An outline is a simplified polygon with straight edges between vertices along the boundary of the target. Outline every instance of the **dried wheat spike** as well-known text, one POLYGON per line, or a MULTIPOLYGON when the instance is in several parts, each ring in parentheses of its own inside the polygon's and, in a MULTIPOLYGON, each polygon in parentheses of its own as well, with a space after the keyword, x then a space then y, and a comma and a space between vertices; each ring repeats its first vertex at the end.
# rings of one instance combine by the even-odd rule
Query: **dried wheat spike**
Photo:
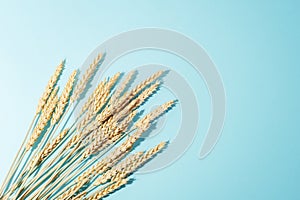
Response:
POLYGON ((123 170, 134 164, 134 162, 138 161, 141 156, 142 156, 144 152, 138 152, 129 156, 124 160, 106 172, 101 176, 95 180, 93 184, 94 186, 98 186, 105 183, 110 180, 114 182, 115 181, 118 179, 121 179, 126 177, 126 173, 123 172, 123 170))
POLYGON ((112 118, 110 118, 102 124, 98 124, 96 120, 95 120, 91 123, 85 128, 84 129, 81 134, 83 135, 81 136, 83 140, 82 144, 85 145, 89 144, 93 139, 99 135, 103 135, 106 134, 108 128, 112 128, 115 126, 112 120, 112 118))
POLYGON ((94 91, 90 96, 86 102, 81 109, 80 115, 78 116, 80 116, 86 111, 87 111, 94 100, 94 98, 97 94, 101 94, 104 89, 105 83, 106 85, 106 80, 104 80, 100 82, 94 91))
POLYGON ((111 116, 112 116, 112 108, 110 106, 106 106, 101 112, 98 116, 97 114, 96 120, 97 120, 99 124, 101 124, 111 116))
POLYGON ((126 76, 122 82, 121 82, 116 90, 113 94, 110 100, 110 103, 111 105, 114 104, 121 95, 122 93, 128 85, 136 71, 132 70, 134 71, 130 71, 126 76))
POLYGON ((86 87, 92 76, 96 70, 98 65, 102 58, 102 54, 100 53, 94 60, 92 64, 91 63, 88 69, 87 69, 85 73, 82 77, 80 81, 77 85, 71 98, 71 102, 75 102, 81 95, 84 91, 86 87))
POLYGON ((108 180, 115 181, 119 179, 122 179, 127 177, 133 173, 140 167, 145 163, 155 156, 158 153, 166 146, 167 142, 162 142, 142 155, 140 155, 144 153, 143 152, 139 152, 131 157, 128 158, 128 161, 125 160, 124 163, 121 163, 111 170, 107 172, 104 175, 102 179, 98 178, 95 182, 95 186, 97 184, 99 185, 104 183, 108 181, 108 180))
POLYGON ((83 179, 83 180, 72 187, 64 193, 57 198, 59 200, 64 200, 69 198, 79 190, 82 186, 86 184, 89 179, 83 179))
POLYGON ((95 114, 100 111, 100 109, 104 106, 107 101, 109 95, 113 87, 116 83, 120 76, 120 74, 118 71, 113 77, 108 80, 106 85, 104 86, 103 90, 102 90, 94 95, 94 107, 93 113, 95 114))
POLYGON ((167 142, 164 141, 160 143, 153 148, 148 151, 142 156, 141 157, 137 163, 138 166, 137 167, 141 166, 142 165, 158 153, 166 146, 167 142))
POLYGON ((146 115, 141 119, 137 122, 136 122, 134 126, 137 128, 142 127, 144 123, 145 124, 148 124, 155 120, 156 119, 160 116, 170 108, 174 105, 175 101, 173 100, 171 100, 160 106, 153 111, 146 115))
POLYGON ((165 103, 158 108, 154 110, 155 111, 150 113, 151 115, 151 119, 149 120, 153 121, 154 120, 163 114, 175 104, 175 102, 176 101, 173 100, 169 101, 165 103))
POLYGON ((110 78, 108 82, 108 87, 110 91, 119 79, 121 74, 122 73, 118 72, 111 78, 110 78))
POLYGON ((129 126, 132 122, 134 117, 136 116, 137 112, 137 110, 133 110, 135 111, 131 111, 131 114, 130 112, 128 116, 127 114, 127 118, 126 116, 122 121, 118 123, 117 127, 118 128, 114 131, 118 133, 127 131, 129 126))
POLYGON ((118 164, 115 168, 115 169, 119 171, 123 171, 124 170, 130 166, 131 166, 145 153, 142 151, 138 152, 137 152, 133 154, 128 157, 122 162, 118 164))
POLYGON ((150 88, 145 89, 142 93, 138 95, 138 97, 134 99, 124 108, 119 111, 117 115, 118 115, 118 119, 120 119, 125 116, 132 110, 136 109, 137 108, 149 98, 158 88, 161 82, 157 81, 156 82, 149 87, 150 88))
POLYGON ((32 134, 26 146, 26 151, 28 151, 34 144, 48 123, 51 118, 56 106, 58 101, 57 90, 57 89, 53 91, 54 92, 50 95, 49 99, 44 107, 42 114, 38 122, 38 123, 34 129, 32 134))
POLYGON ((74 136, 69 140, 67 144, 64 148, 64 150, 70 149, 71 148, 76 144, 79 142, 80 142, 81 138, 81 134, 74 134, 76 135, 72 135, 74 136))
POLYGON ((95 165, 93 166, 84 172, 76 179, 75 183, 78 183, 85 180, 86 179, 90 179, 91 176, 96 173, 98 167, 99 166, 95 165))
POLYGON ((96 200, 100 199, 104 197, 118 189, 124 185, 127 184, 128 179, 121 179, 110 185, 101 190, 92 196, 87 198, 87 200, 96 200))
POLYGON ((64 138, 67 134, 69 130, 70 129, 66 129, 64 130, 54 139, 52 143, 47 143, 46 147, 44 149, 41 153, 39 159, 39 163, 41 163, 45 158, 51 154, 51 153, 59 144, 64 138))
POLYGON ((155 83, 150 86, 150 87, 146 89, 137 97, 140 101, 140 102, 139 106, 141 104, 151 96, 158 88, 160 84, 160 81, 156 81, 155 83))
POLYGON ((75 83, 75 79, 77 74, 77 70, 75 70, 71 75, 68 80, 64 89, 60 97, 59 101, 52 118, 51 123, 53 125, 57 123, 61 118, 67 105, 68 105, 69 99, 70 98, 74 83, 75 83))
POLYGON ((116 148, 106 156, 103 160, 106 164, 107 162, 108 167, 110 167, 112 166, 128 153, 131 149, 133 145, 146 129, 144 126, 144 129, 139 128, 139 129, 126 139, 121 145, 116 148))
POLYGON ((158 71, 145 80, 143 81, 135 87, 130 91, 126 93, 117 101, 116 102, 113 106, 114 109, 111 110, 111 113, 116 113, 123 109, 124 107, 125 106, 138 94, 146 87, 150 84, 154 82, 156 80, 162 75, 164 71, 158 71))
POLYGON ((127 177, 134 172, 144 164, 160 152, 166 146, 167 142, 161 142, 153 148, 148 151, 142 155, 138 157, 134 157, 132 161, 131 159, 131 162, 122 168, 122 170, 119 169, 118 173, 111 177, 112 181, 113 181, 119 178, 125 178, 127 177))
POLYGON ((145 87, 153 82, 159 78, 164 72, 165 71, 159 71, 155 73, 145 80, 143 81, 139 84, 131 91, 131 95, 135 96, 137 94, 145 87))
POLYGON ((93 110, 91 110, 91 113, 94 115, 100 111, 103 106, 104 106, 107 101, 109 95, 109 91, 108 86, 106 89, 102 91, 97 98, 97 100, 96 98, 93 106, 93 110))
POLYGON ((84 195, 85 197, 87 193, 88 192, 84 191, 74 197, 71 198, 71 200, 80 200, 84 199, 84 195))
POLYGON ((39 101, 38 104, 36 112, 36 114, 40 113, 44 107, 47 101, 48 100, 51 93, 57 83, 64 68, 65 62, 66 61, 62 61, 56 68, 55 72, 54 73, 49 80, 44 92, 39 101))
POLYGON ((128 161, 125 160, 124 163, 120 163, 120 164, 116 166, 116 170, 115 168, 114 171, 107 175, 107 180, 111 179, 111 181, 115 181, 119 179, 122 179, 127 177, 134 172, 145 163, 155 156, 158 153, 166 146, 167 142, 162 142, 142 155, 140 151, 139 154, 138 154, 128 158, 128 161))
POLYGON ((77 124, 77 130, 81 130, 87 126, 100 110, 105 104, 107 100, 109 95, 109 90, 108 85, 107 83, 101 91, 98 91, 100 92, 99 95, 97 91, 97 93, 94 94, 93 102, 91 106, 90 104, 88 111, 81 121, 77 124))
POLYGON ((82 159, 84 159, 88 157, 93 154, 96 154, 104 148, 108 139, 111 139, 111 135, 110 137, 109 133, 116 129, 116 127, 115 122, 111 119, 110 119, 103 123, 96 131, 95 131, 91 134, 87 135, 83 140, 83 145, 88 144, 90 144, 89 145, 85 151, 82 156, 82 159))

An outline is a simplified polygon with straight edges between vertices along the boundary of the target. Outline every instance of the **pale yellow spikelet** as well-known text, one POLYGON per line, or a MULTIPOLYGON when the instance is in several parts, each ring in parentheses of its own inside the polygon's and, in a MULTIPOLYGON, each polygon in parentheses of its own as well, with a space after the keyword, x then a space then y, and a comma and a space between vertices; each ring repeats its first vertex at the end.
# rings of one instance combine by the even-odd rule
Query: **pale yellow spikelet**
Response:
POLYGON ((94 165, 94 166, 90 168, 84 172, 77 178, 75 182, 78 183, 85 180, 86 179, 92 178, 89 176, 91 176, 96 173, 97 167, 97 165, 94 165))
POLYGON ((121 187, 126 184, 127 184, 128 179, 127 181, 127 179, 121 179, 110 185, 101 190, 92 196, 86 199, 91 200, 97 200, 102 198, 113 192, 121 187))
POLYGON ((119 178, 123 178, 127 177, 134 172, 145 163, 155 156, 158 153, 166 146, 167 142, 161 142, 156 146, 148 151, 142 155, 141 156, 142 153, 133 157, 131 160, 130 158, 128 163, 126 163, 126 162, 119 167, 116 167, 116 172, 108 175, 108 178, 112 180, 113 181, 119 178))
POLYGON ((106 83, 106 80, 104 80, 100 82, 94 91, 90 96, 86 102, 81 109, 80 115, 81 115, 86 111, 88 110, 90 106, 94 101, 95 96, 97 96, 97 95, 102 93, 102 90, 104 90, 104 87, 106 83))
POLYGON ((49 98, 51 93, 58 81, 60 76, 62 73, 65 63, 65 61, 62 61, 56 68, 55 72, 54 73, 51 77, 46 87, 44 92, 39 101, 38 104, 36 112, 36 114, 40 113, 46 104, 46 103, 49 98))
POLYGON ((132 166, 135 162, 139 160, 139 158, 145 153, 142 151, 138 152, 137 152, 129 156, 123 161, 120 163, 115 167, 117 169, 115 170, 122 171, 129 167, 130 166, 132 166))
POLYGON ((150 86, 150 87, 146 89, 141 93, 139 94, 137 98, 133 99, 125 108, 121 109, 120 110, 118 114, 118 118, 121 118, 126 115, 131 111, 137 108, 143 103, 158 89, 160 83, 161 82, 157 81, 155 83, 150 86))
POLYGON ((74 197, 71 198, 71 200, 80 200, 84 199, 84 195, 85 197, 87 193, 88 192, 84 191, 74 197))
POLYGON ((165 71, 158 71, 145 80, 143 81, 135 87, 130 91, 125 93, 121 98, 112 105, 113 109, 109 112, 114 113, 118 112, 121 110, 138 94, 146 87, 150 84, 157 80, 163 73, 165 71))
POLYGON ((74 194, 85 184, 86 184, 89 179, 85 178, 87 179, 84 179, 76 184, 72 187, 57 198, 59 200, 64 200, 69 198, 74 194))
POLYGON ((165 112, 172 107, 175 103, 175 102, 176 101, 173 100, 169 101, 165 103, 156 109, 152 112, 150 113, 151 117, 150 121, 151 120, 152 121, 154 120, 165 112))
POLYGON ((103 109, 103 110, 96 118, 97 121, 99 121, 97 122, 101 124, 102 123, 106 120, 111 116, 112 116, 112 111, 111 107, 107 106, 103 109))
POLYGON ((158 88, 160 84, 160 83, 161 82, 157 81, 148 88, 143 91, 137 98, 141 100, 140 101, 139 105, 141 104, 155 92, 158 88))
POLYGON ((118 161, 123 157, 132 149, 133 145, 140 137, 144 131, 145 130, 139 129, 135 132, 124 141, 121 145, 116 148, 111 152, 104 158, 104 163, 105 161, 108 165, 108 166, 112 165, 116 162, 118 161))
POLYGON ((142 90, 143 90, 143 88, 155 81, 165 72, 163 71, 159 71, 155 73, 145 80, 143 81, 139 84, 133 89, 132 88, 131 95, 135 96, 137 94, 142 90))
POLYGON ((102 53, 101 53, 94 59, 93 63, 91 63, 89 67, 84 74, 74 90, 74 92, 71 98, 71 102, 75 102, 80 96, 84 91, 88 83, 95 72, 100 61, 101 61, 102 57, 102 53))
POLYGON ((128 116, 123 116, 125 115, 121 113, 114 117, 117 118, 114 120, 118 121, 118 124, 115 130, 113 131, 116 133, 125 132, 128 128, 132 121, 136 115, 137 114, 137 110, 133 110, 128 113, 126 111, 126 115, 128 116), (122 118, 122 121, 119 120, 122 118))
POLYGON ((109 180, 114 181, 125 178, 129 172, 125 171, 126 169, 135 164, 135 162, 139 161, 140 158, 143 154, 143 152, 138 152, 129 156, 124 160, 118 164, 110 170, 109 170, 104 174, 95 180, 93 184, 94 186, 98 186, 105 183, 109 180))
POLYGON ((110 118, 102 124, 98 124, 96 120, 95 120, 84 129, 81 134, 82 134, 83 141, 82 144, 85 145, 90 143, 95 138, 99 136, 104 136, 107 132, 109 128, 113 128, 114 126, 112 123, 112 119, 110 118))
POLYGON ((41 134, 44 129, 47 125, 51 118, 56 106, 58 101, 58 97, 57 94, 52 98, 51 96, 53 95, 51 95, 44 108, 41 116, 38 122, 38 123, 34 129, 32 134, 26 146, 26 151, 28 151, 34 144, 41 134))
POLYGON ((111 105, 114 104, 121 95, 121 94, 125 89, 127 87, 133 76, 136 72, 136 71, 132 70, 134 71, 130 71, 126 76, 122 82, 121 82, 116 90, 113 94, 110 100, 110 103, 111 105))
POLYGON ((146 162, 162 150, 166 146, 167 142, 164 141, 160 143, 153 148, 148 151, 142 156, 140 158, 138 162, 136 163, 137 167, 138 167, 146 162))
POLYGON ((101 109, 105 104, 107 101, 109 94, 108 84, 106 84, 102 90, 98 92, 101 94, 95 93, 94 96, 92 105, 90 105, 88 111, 83 118, 77 125, 77 129, 80 130, 81 130, 88 125, 101 109))
POLYGON ((111 90, 118 80, 121 74, 122 73, 118 72, 111 78, 110 78, 107 84, 108 85, 108 89, 111 90))
POLYGON ((39 159, 39 163, 43 161, 46 157, 50 155, 53 150, 58 146, 60 142, 64 139, 67 134, 69 130, 70 129, 66 129, 62 131, 51 143, 47 143, 47 144, 44 149, 43 151, 42 149, 39 159))
POLYGON ((82 159, 84 159, 88 157, 93 154, 96 154, 108 145, 107 140, 110 140, 112 136, 109 133, 113 131, 116 127, 115 122, 111 119, 109 119, 100 126, 99 126, 98 130, 91 134, 85 137, 87 138, 84 139, 90 140, 90 144, 89 145, 85 151, 82 156, 82 159))
POLYGON ((57 106, 52 118, 51 123, 53 125, 57 123, 60 119, 63 114, 65 109, 68 104, 75 81, 76 76, 77 74, 77 70, 75 70, 71 75, 68 80, 64 89, 61 95, 57 106))
POLYGON ((170 100, 172 101, 169 101, 160 106, 153 111, 146 115, 137 122, 136 122, 134 126, 137 128, 139 128, 143 127, 144 124, 148 124, 150 123, 161 115, 174 105, 175 101, 174 100, 170 100))
POLYGON ((119 78, 121 73, 118 72, 111 78, 107 81, 107 83, 103 89, 99 92, 94 95, 94 114, 95 114, 104 106, 108 99, 108 97, 112 88, 115 84, 119 78))
POLYGON ((81 138, 81 134, 75 134, 77 135, 73 135, 71 139, 69 140, 67 144, 64 148, 64 150, 70 149, 71 148, 76 144, 79 142, 80 142, 81 138))
POLYGON ((108 88, 102 91, 101 92, 99 96, 94 103, 93 115, 94 114, 95 114, 100 111, 100 109, 104 106, 107 101, 109 94, 109 90, 108 88))

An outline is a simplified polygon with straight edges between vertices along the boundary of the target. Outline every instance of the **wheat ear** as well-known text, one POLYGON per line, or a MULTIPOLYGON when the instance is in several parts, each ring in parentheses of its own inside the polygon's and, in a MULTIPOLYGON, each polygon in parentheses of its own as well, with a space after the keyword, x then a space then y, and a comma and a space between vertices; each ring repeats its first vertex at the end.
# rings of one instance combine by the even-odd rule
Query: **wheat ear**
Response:
POLYGON ((56 108, 54 113, 52 117, 51 124, 53 125, 57 123, 61 118, 67 105, 68 105, 69 99, 70 98, 74 83, 75 83, 75 79, 77 74, 77 70, 75 70, 71 75, 68 80, 64 89, 65 90, 63 90, 56 108))
POLYGON ((88 83, 95 72, 99 63, 100 62, 102 58, 102 54, 101 53, 94 59, 93 63, 91 63, 89 67, 84 74, 74 90, 74 92, 71 98, 71 102, 74 102, 79 99, 81 95, 84 91, 88 83))
POLYGON ((36 111, 36 113, 40 113, 46 104, 47 101, 50 96, 51 93, 58 81, 61 75, 65 65, 65 61, 62 61, 57 67, 54 73, 51 77, 44 91, 44 92, 39 101, 38 104, 36 111))
POLYGON ((86 111, 87 111, 93 102, 94 101, 94 97, 98 95, 98 94, 102 94, 104 92, 102 92, 104 89, 104 87, 107 81, 105 80, 104 80, 100 82, 94 91, 90 96, 85 104, 82 106, 81 111, 79 115, 80 116, 86 111))
POLYGON ((87 200, 97 200, 102 198, 108 195, 121 187, 127 183, 127 179, 122 179, 120 180, 119 180, 112 184, 106 187, 90 197, 87 198, 87 200))
POLYGON ((121 95, 122 93, 128 85, 130 81, 131 81, 133 76, 133 75, 137 72, 133 70, 128 73, 124 79, 117 88, 115 92, 113 94, 110 100, 110 104, 114 104, 121 95))
POLYGON ((67 134, 69 130, 70 129, 66 129, 62 131, 51 143, 47 143, 47 144, 43 150, 41 152, 39 158, 39 163, 41 163, 46 157, 50 155, 64 138, 67 134))
POLYGON ((47 125, 53 113, 58 101, 57 90, 56 88, 52 93, 44 108, 41 116, 37 125, 33 131, 33 132, 26 146, 26 151, 28 151, 34 144, 44 129, 47 125))

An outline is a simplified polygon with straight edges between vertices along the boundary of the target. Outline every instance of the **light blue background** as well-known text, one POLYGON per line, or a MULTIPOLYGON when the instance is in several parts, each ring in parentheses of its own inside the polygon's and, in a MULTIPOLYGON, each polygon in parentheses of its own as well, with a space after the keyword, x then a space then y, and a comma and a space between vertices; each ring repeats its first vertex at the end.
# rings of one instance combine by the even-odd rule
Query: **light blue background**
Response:
MULTIPOLYGON (((170 167, 155 173, 136 176, 137 181, 113 195, 109 199, 204 199, 208 200, 229 199, 300 199, 299 184, 300 175, 299 124, 300 101, 299 88, 300 67, 299 62, 299 34, 300 4, 295 1, 263 1, 248 1, 252 3, 242 3, 238 1, 192 1, 188 2, 151 0, 153 1, 50 1, 6 1, 0 1, 0 90, 1 94, 0 107, 1 136, 0 145, 0 179, 2 180, 24 136, 27 127, 34 113, 36 104, 55 65, 63 58, 68 58, 68 74, 74 65, 80 67, 86 57, 95 47, 108 38, 121 32, 141 27, 158 27, 176 30, 192 38, 204 47, 217 66, 222 76, 227 94, 227 114, 223 133, 214 151, 205 160, 198 160, 199 148, 203 140, 205 127, 208 121, 206 116, 200 123, 199 135, 184 156, 170 167)), ((205 114, 207 109, 203 108, 205 114)))

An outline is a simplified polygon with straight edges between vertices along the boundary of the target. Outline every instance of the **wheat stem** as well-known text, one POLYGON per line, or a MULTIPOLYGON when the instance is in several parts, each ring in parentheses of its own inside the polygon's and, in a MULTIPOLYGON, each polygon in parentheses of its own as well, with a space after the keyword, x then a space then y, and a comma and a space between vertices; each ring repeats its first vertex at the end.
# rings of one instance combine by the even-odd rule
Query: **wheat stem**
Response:
POLYGON ((4 191, 5 193, 5 185, 7 185, 6 189, 8 186, 9 188, 8 181, 10 181, 12 179, 22 160, 24 156, 24 147, 28 138, 33 125, 37 118, 38 114, 35 114, 35 115, 32 121, 31 122, 27 132, 21 146, 20 147, 17 153, 9 170, 6 177, 5 178, 3 182, 1 188, 0 193, 1 195, 4 191))

